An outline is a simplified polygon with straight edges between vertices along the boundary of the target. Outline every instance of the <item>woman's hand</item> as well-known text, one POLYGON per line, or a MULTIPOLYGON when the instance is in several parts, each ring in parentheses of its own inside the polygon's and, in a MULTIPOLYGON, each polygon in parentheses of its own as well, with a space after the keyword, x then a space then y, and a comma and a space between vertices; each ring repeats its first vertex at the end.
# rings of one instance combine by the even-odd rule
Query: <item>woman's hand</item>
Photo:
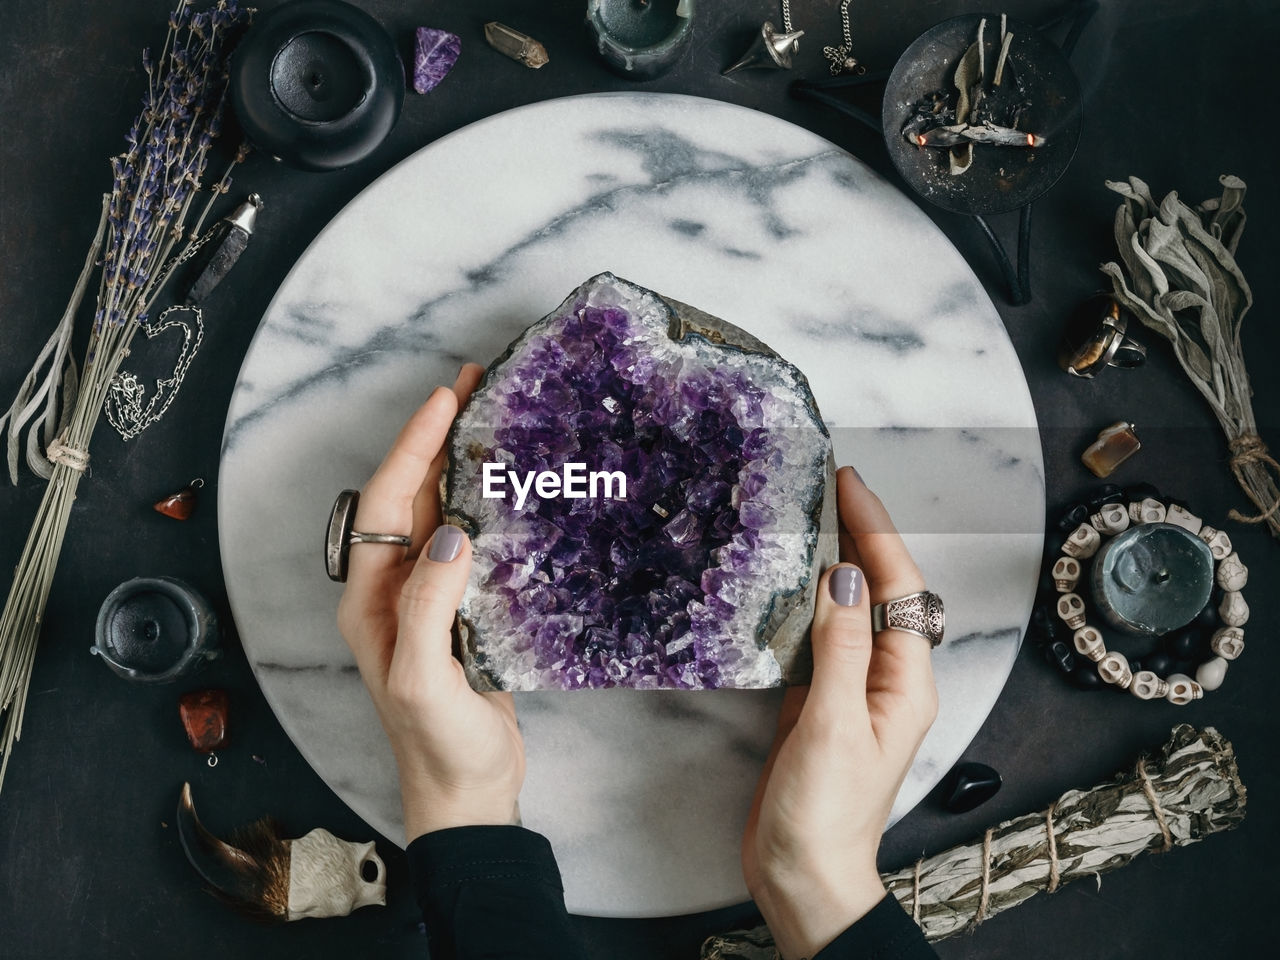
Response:
POLYGON ((444 441, 454 417, 484 374, 481 366, 464 365, 452 390, 440 387, 411 418, 361 495, 354 526, 358 530, 385 532, 412 531, 412 546, 406 550, 381 544, 354 544, 350 551, 348 581, 338 609, 338 626, 350 647, 394 751, 399 771, 407 841, 432 831, 454 826, 518 823, 517 797, 525 774, 524 750, 510 693, 477 694, 469 687, 461 663, 452 656, 452 626, 470 570, 471 544, 461 529, 442 524, 438 491, 444 441))
POLYGON ((879 499, 848 466, 836 474, 842 563, 826 571, 819 585, 812 631, 814 668, 811 687, 790 687, 784 698, 776 738, 758 785, 743 840, 742 859, 746 882, 785 960, 812 957, 886 895, 876 867, 876 852, 896 794, 938 709, 928 639, 891 629, 872 636, 869 606, 924 589, 924 582, 879 499))

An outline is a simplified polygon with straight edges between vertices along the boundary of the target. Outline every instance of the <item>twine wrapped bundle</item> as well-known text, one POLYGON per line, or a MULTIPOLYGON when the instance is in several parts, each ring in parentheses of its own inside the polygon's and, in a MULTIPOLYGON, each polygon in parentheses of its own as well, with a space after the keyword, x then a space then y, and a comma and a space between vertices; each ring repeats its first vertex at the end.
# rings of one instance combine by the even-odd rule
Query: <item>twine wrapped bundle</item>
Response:
MULTIPOLYGON (((1199 731, 1186 724, 1177 726, 1157 757, 1139 759, 1132 772, 1087 791, 1070 790, 1042 812, 1013 819, 987 830, 981 839, 918 861, 912 867, 882 876, 887 886, 932 942, 965 931, 1043 891, 1051 892, 1072 879, 1097 876, 1123 866, 1144 852, 1165 852, 1237 826, 1245 816, 1246 790, 1239 778, 1232 745, 1212 727, 1199 731)), ((701 960, 776 960, 777 955, 766 927, 709 938, 702 946, 701 960)))
POLYGON ((1146 325, 1169 340, 1185 373, 1211 406, 1227 437, 1232 473, 1260 513, 1250 518, 1233 509, 1228 516, 1244 523, 1266 523, 1273 536, 1280 536, 1280 466, 1259 437, 1240 335, 1243 318, 1252 303, 1252 292, 1234 257, 1246 222, 1243 206, 1246 184, 1236 176, 1221 176, 1222 194, 1191 209, 1172 191, 1157 205, 1144 181, 1131 176, 1127 183, 1107 181, 1107 187, 1125 198, 1116 215, 1114 233, 1123 266, 1111 261, 1100 268, 1111 280, 1115 298, 1146 325))

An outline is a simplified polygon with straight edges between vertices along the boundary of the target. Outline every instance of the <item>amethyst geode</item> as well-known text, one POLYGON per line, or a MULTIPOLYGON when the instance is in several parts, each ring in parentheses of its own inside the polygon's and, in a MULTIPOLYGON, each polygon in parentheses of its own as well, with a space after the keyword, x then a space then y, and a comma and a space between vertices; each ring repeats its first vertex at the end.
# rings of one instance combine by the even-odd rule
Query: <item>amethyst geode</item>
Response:
POLYGON ((472 536, 475 564, 458 616, 461 655, 471 684, 478 689, 678 688, 763 687, 807 681, 812 670, 807 637, 817 576, 836 556, 833 463, 830 440, 804 376, 764 344, 732 325, 606 273, 587 281, 550 315, 529 327, 491 367, 452 429, 442 487, 445 516, 472 536), (582 463, 586 472, 621 472, 627 487, 625 500, 599 483, 596 497, 540 496, 533 486, 520 506, 513 484, 538 471, 563 475, 567 463, 582 463), (491 485, 485 498, 485 462, 494 475, 510 471, 512 483, 491 485))

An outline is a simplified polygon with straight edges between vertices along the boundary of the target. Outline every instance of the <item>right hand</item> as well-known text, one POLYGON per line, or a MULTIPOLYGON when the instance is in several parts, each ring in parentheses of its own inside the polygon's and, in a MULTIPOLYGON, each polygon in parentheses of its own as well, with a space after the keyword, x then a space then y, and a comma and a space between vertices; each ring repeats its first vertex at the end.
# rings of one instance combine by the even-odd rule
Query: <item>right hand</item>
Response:
POLYGON ((850 467, 836 474, 842 563, 827 570, 819 582, 812 631, 814 669, 811 686, 789 687, 784 697, 776 738, 759 781, 741 847, 746 884, 769 927, 783 960, 811 957, 882 900, 886 892, 876 867, 876 853, 895 797, 938 710, 928 639, 891 629, 872 636, 869 606, 924 589, 925 583, 878 497, 868 489, 850 467))

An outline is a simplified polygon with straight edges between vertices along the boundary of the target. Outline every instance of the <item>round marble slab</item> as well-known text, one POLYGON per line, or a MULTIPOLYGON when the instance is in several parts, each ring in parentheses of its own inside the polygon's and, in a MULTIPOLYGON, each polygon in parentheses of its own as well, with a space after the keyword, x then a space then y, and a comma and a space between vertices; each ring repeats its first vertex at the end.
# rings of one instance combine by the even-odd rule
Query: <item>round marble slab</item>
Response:
MULTIPOLYGON (((942 233, 897 190, 833 144, 784 121, 737 106, 686 96, 625 93, 548 101, 486 119, 428 146, 383 176, 340 213, 298 261, 269 308, 243 366, 228 414, 219 484, 220 537, 226 584, 243 645, 266 697, 301 752, 333 789, 377 830, 403 841, 394 759, 334 618, 342 587, 325 579, 321 535, 335 493, 364 484, 408 415, 466 359, 486 363, 583 280, 605 269, 731 321, 764 340, 808 375, 842 463, 853 463, 888 505, 932 587, 947 599, 949 639, 934 653, 941 712, 896 800, 895 820, 917 803, 951 766, 985 720, 1011 668, 1034 594, 1042 545, 1044 490, 1038 429, 1020 364, 986 292, 942 233)), ((772 736, 780 691, 640 692, 626 690, 516 695, 529 763, 520 803, 525 825, 549 836, 557 853, 570 911, 601 916, 653 916, 695 912, 746 900, 737 851, 753 788, 772 736)))

